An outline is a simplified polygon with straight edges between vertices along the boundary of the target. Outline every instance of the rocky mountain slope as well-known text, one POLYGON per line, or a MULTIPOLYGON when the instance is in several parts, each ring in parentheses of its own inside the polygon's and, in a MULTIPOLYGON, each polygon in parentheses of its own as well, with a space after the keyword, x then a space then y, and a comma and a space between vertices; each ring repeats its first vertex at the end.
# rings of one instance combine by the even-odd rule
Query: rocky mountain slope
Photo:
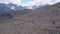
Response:
POLYGON ((1 26, 0 30, 0 34, 60 34, 60 3, 59 3, 49 6, 44 7, 39 9, 37 9, 29 13, 19 17, 15 17, 14 19, 9 20, 2 23, 0 23, 0 28, 1 26))
POLYGON ((0 21, 4 21, 8 19, 8 18, 13 16, 12 12, 15 11, 6 6, 6 4, 2 3, 0 3, 0 21))

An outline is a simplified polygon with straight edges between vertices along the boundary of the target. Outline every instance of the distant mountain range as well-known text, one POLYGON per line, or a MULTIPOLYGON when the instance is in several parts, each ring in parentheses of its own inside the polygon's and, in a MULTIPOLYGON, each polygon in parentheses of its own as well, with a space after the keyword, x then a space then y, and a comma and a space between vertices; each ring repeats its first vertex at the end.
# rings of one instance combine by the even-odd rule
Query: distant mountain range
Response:
MULTIPOLYGON (((20 5, 18 6, 15 4, 10 3, 8 4, 0 3, 0 14, 3 13, 8 12, 19 11, 27 9, 27 8, 20 5)), ((39 5, 38 7, 36 6, 32 6, 32 9, 35 9, 40 8, 46 5, 39 5)))
POLYGON ((21 6, 17 6, 17 5, 11 3, 9 4, 0 3, 0 20, 2 18, 4 20, 9 19, 15 16, 18 17, 16 16, 21 16, 28 13, 32 11, 33 10, 27 9, 21 6), (12 8, 13 8, 13 9, 12 10, 12 8))
POLYGON ((18 6, 15 4, 10 3, 6 5, 8 6, 8 7, 14 10, 21 10, 26 9, 24 7, 20 5, 18 6))
POLYGON ((4 8, 8 7, 13 10, 22 10, 32 8, 30 9, 35 9, 43 7, 48 5, 49 4, 44 5, 32 6, 24 6, 24 7, 20 5, 19 6, 15 4, 10 3, 8 4, 0 3, 1 6, 5 6, 3 5, 7 6, 4 8))
MULTIPOLYGON (((38 9, 44 6, 47 6, 47 5, 32 6, 31 8, 32 8, 32 9, 28 9, 27 8, 20 5, 19 6, 15 4, 9 3, 9 4, 0 3, 0 18, 3 18, 4 21, 4 18, 9 19, 13 17, 15 17, 15 16, 18 17, 18 16, 21 16, 29 13, 36 10, 35 9, 38 9), (32 10, 33 9, 33 10, 32 10)), ((29 8, 29 7, 28 7, 29 8)))

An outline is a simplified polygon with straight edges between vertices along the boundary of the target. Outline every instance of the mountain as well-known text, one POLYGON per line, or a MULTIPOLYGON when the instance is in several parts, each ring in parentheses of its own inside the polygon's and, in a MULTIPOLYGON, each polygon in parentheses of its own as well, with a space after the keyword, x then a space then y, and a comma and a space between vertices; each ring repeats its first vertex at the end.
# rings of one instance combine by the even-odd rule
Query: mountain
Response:
POLYGON ((0 3, 0 14, 3 13, 8 12, 12 12, 13 10, 8 7, 3 3, 0 3))
MULTIPOLYGON (((0 34, 60 34, 60 3, 57 3, 57 4, 46 6, 42 8, 37 9, 30 12, 29 13, 22 16, 16 17, 13 19, 6 21, 2 23, 0 21, 0 28, 1 26, 0 30, 0 34)), ((29 9, 28 11, 30 11, 29 9)))
POLYGON ((24 6, 25 9, 29 9, 33 10, 41 8, 49 5, 49 4, 40 5, 42 4, 38 5, 37 7, 37 5, 31 6, 24 6))
POLYGON ((6 15, 5 14, 13 12, 15 10, 13 10, 6 6, 6 4, 2 3, 0 3, 0 16, 2 16, 2 14, 6 15))
POLYGON ((32 6, 24 6, 23 8, 23 6, 10 3, 7 4, 1 3, 0 4, 3 4, 10 8, 10 9, 15 10, 19 10, 30 9, 35 9, 40 8, 46 6, 48 6, 48 4, 44 5, 32 6))
POLYGON ((31 33, 31 34, 60 34, 60 3, 54 4, 54 5, 45 6, 46 7, 40 8, 40 9, 36 9, 36 10, 34 10, 34 11, 28 14, 20 17, 16 18, 17 20, 19 20, 19 21, 15 21, 18 22, 18 23, 15 24, 20 24, 20 26, 19 27, 17 26, 17 29, 22 31, 19 31, 20 33, 24 34, 25 32, 27 34, 31 33), (19 19, 20 19, 20 20, 19 19), (19 29, 20 28, 20 29, 19 29), (23 33, 22 33, 23 32, 23 33))
POLYGON ((24 7, 20 5, 18 6, 15 4, 10 3, 6 5, 8 6, 8 7, 14 10, 21 10, 26 9, 24 7))
POLYGON ((11 12, 15 11, 6 6, 6 4, 2 3, 0 3, 0 21, 4 21, 12 17, 13 17, 13 13, 11 12))
POLYGON ((46 4, 42 5, 38 5, 37 9, 38 8, 41 8, 47 6, 49 6, 49 4, 46 4))
POLYGON ((21 10, 20 7, 17 7, 17 5, 13 4, 9 4, 9 6, 6 5, 8 4, 0 3, 0 21, 4 21, 7 20, 20 16, 24 15, 32 11, 33 10, 27 9, 25 9, 21 7, 21 10), (14 10, 10 8, 13 6, 17 8, 14 9, 14 10))
POLYGON ((23 8, 23 6, 10 3, 5 5, 13 10, 19 10, 30 9, 34 9, 32 10, 39 8, 41 8, 45 6, 48 6, 48 4, 44 5, 32 6, 24 6, 23 8))
POLYGON ((32 6, 32 9, 38 9, 49 5, 50 4, 46 4, 44 5, 32 6))

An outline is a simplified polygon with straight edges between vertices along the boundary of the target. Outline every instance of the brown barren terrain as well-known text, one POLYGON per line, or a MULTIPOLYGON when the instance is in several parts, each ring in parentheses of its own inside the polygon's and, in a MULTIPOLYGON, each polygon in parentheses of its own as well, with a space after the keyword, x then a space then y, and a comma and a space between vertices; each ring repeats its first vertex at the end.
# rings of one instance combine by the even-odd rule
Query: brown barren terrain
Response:
POLYGON ((0 34, 60 34, 60 3, 59 3, 49 6, 44 7, 40 9, 37 9, 29 13, 22 16, 16 17, 12 19, 5 21, 2 23, 0 23, 0 34))

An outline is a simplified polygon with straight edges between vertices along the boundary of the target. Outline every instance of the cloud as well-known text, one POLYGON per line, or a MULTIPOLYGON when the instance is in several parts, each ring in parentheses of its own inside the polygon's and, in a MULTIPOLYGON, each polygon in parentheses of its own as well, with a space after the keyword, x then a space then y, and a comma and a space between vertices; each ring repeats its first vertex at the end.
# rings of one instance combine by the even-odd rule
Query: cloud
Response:
POLYGON ((58 2, 60 2, 60 0, 35 0, 31 1, 25 4, 22 5, 27 6, 39 5, 49 4, 50 5, 54 4, 58 2))
POLYGON ((17 0, 0 0, 0 3, 5 3, 6 4, 11 3, 19 5, 21 1, 17 0))
MULTIPOLYGON (((7 3, 5 4, 11 3, 24 6, 31 6, 38 5, 36 6, 40 5, 49 4, 51 5, 54 4, 58 2, 60 2, 60 0, 33 0, 26 3, 22 3, 22 1, 20 0, 0 0, 0 3, 7 3)), ((27 1, 28 0, 26 0, 26 1, 27 1)))

